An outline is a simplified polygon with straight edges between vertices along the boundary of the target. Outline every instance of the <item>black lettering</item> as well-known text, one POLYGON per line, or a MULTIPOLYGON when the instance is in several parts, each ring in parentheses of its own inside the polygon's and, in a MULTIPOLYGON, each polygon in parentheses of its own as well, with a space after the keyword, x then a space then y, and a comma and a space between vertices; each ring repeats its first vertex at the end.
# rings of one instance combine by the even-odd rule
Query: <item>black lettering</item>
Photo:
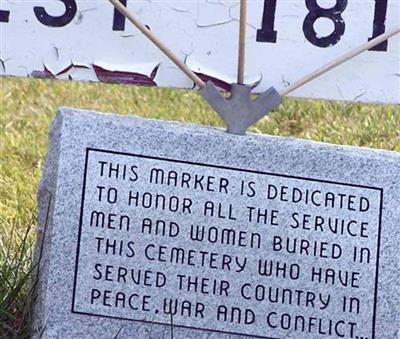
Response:
POLYGON ((277 39, 277 31, 274 30, 275 18, 277 0, 264 0, 264 7, 262 21, 262 25, 261 29, 257 30, 256 42, 263 42, 276 43, 277 39))
POLYGON ((10 11, 8 11, 0 10, 0 22, 7 22, 5 23, 9 22, 10 11))
POLYGON ((304 21, 303 26, 303 31, 305 36, 309 42, 318 47, 324 48, 333 46, 338 43, 345 32, 345 23, 341 15, 346 8, 348 1, 346 0, 337 0, 335 6, 328 9, 320 7, 316 0, 306 0, 306 5, 309 11, 309 12, 304 21), (327 18, 331 20, 334 24, 334 31, 329 35, 325 37, 319 37, 314 27, 315 22, 320 18, 327 18))
POLYGON ((46 26, 51 27, 62 27, 68 25, 72 21, 75 16, 77 12, 77 6, 75 0, 59 0, 62 1, 65 7, 65 13, 60 16, 55 16, 49 15, 44 7, 34 7, 34 11, 35 15, 39 21, 41 23, 46 26))
MULTIPOLYGON (((369 38, 369 41, 385 33, 386 27, 386 18, 388 5, 388 1, 386 0, 375 0, 375 8, 373 26, 373 34, 371 38, 369 38)), ((387 51, 388 47, 388 41, 387 40, 369 50, 373 51, 387 51)))
MULTIPOLYGON (((124 31, 125 29, 125 16, 120 13, 115 7, 114 9, 113 28, 112 27, 113 31, 124 31)), ((122 5, 126 7, 127 5, 127 0, 119 0, 122 5)))

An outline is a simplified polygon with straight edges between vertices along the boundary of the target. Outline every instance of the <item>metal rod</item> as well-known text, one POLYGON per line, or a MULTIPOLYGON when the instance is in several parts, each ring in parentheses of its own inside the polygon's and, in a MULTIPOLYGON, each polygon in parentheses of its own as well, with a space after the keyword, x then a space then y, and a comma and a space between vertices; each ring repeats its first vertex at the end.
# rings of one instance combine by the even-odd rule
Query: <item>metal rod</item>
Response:
POLYGON ((246 28, 247 6, 247 0, 240 0, 240 23, 239 36, 238 59, 238 66, 237 83, 240 84, 244 84, 245 61, 245 52, 246 28))
POLYGON ((199 87, 201 88, 205 86, 205 82, 191 70, 188 66, 178 59, 178 57, 160 40, 143 24, 131 13, 127 9, 119 0, 109 0, 116 9, 123 15, 133 24, 151 41, 181 70, 199 87))
POLYGON ((392 31, 384 34, 377 37, 357 48, 351 51, 336 59, 330 63, 316 70, 297 81, 292 84, 284 89, 279 93, 282 96, 288 95, 288 94, 301 87, 331 70, 355 57, 379 44, 400 33, 400 26, 392 31))

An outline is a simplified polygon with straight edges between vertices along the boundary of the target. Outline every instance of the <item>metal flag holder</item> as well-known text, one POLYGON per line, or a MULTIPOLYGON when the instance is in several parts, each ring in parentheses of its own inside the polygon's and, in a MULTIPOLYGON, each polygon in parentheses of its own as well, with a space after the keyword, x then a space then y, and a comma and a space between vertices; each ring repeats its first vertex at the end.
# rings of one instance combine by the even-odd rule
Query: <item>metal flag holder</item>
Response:
POLYGON ((251 86, 244 84, 245 54, 246 24, 247 0, 240 0, 240 18, 237 84, 232 84, 231 93, 229 97, 224 97, 212 82, 205 82, 197 75, 183 62, 160 40, 118 0, 109 0, 118 11, 124 16, 151 41, 181 70, 199 87, 199 91, 202 96, 217 113, 226 124, 228 133, 239 135, 245 135, 247 128, 268 114, 282 103, 283 97, 351 59, 400 33, 400 26, 389 32, 381 35, 347 53, 300 79, 279 92, 273 87, 269 88, 266 92, 259 94, 256 99, 252 99, 251 86))

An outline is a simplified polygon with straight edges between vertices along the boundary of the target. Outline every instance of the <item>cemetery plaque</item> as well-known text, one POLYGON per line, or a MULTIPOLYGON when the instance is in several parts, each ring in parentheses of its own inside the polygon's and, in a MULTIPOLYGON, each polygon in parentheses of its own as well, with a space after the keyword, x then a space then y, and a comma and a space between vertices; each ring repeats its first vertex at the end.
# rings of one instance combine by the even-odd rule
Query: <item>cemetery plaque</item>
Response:
POLYGON ((56 338, 62 333, 64 337, 139 338, 191 338, 354 338, 358 339, 395 338, 399 329, 399 255, 397 250, 400 191, 400 155, 393 152, 338 146, 293 139, 251 135, 241 137, 229 135, 217 129, 65 109, 61 109, 53 125, 48 159, 39 194, 41 208, 36 259, 39 263, 38 298, 35 308, 35 328, 37 336, 56 338))

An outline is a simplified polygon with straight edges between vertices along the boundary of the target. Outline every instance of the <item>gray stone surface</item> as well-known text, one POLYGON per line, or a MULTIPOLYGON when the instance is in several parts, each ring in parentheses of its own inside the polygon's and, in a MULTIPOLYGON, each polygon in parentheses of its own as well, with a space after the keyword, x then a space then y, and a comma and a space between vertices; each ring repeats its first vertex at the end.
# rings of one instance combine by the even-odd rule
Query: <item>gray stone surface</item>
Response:
POLYGON ((34 309, 34 338, 115 338, 162 338, 183 338, 342 338, 373 339, 396 338, 399 333, 399 292, 400 154, 392 152, 332 145, 288 138, 254 135, 234 136, 217 129, 63 108, 52 124, 48 156, 39 191, 39 221, 35 260, 38 268, 37 298, 34 309), (172 316, 168 312, 177 300, 177 313, 172 316), (194 240, 195 234, 205 236, 202 241, 194 240), (335 221, 340 227, 334 231, 335 221))

